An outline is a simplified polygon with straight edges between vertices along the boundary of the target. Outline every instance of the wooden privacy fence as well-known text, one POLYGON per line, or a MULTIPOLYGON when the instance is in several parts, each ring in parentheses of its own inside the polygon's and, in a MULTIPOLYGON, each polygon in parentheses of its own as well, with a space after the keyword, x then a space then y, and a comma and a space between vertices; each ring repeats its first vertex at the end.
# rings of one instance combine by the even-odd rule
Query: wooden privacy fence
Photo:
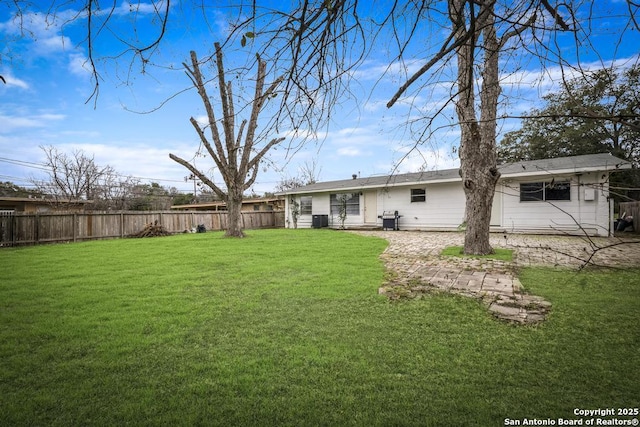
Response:
POLYGON ((626 212, 626 215, 632 215, 633 219, 634 231, 640 232, 640 201, 636 201, 632 202, 620 202, 619 206, 619 210, 620 214, 626 212))
MULTIPOLYGON (((0 217, 0 246, 8 246, 60 242, 72 242, 88 240, 126 237, 143 229, 145 225, 156 221, 171 233, 182 233, 202 223, 209 230, 224 230, 227 225, 227 213, 223 211, 157 211, 151 212, 123 211, 118 212, 54 213, 25 214, 19 213, 3 213, 0 217)), ((242 212, 243 228, 250 229, 284 227, 284 212, 242 212)))

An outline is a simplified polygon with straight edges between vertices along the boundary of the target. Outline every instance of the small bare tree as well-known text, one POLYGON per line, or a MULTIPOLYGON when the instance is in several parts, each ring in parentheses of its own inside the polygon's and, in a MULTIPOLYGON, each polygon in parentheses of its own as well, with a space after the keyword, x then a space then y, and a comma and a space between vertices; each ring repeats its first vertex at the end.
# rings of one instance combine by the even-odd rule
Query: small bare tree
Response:
POLYGON ((348 214, 347 207, 347 201, 350 197, 350 195, 345 193, 346 194, 338 194, 337 199, 339 204, 338 207, 338 218, 340 222, 340 229, 345 230, 345 222, 348 214))
POLYGON ((294 230, 295 229, 297 229, 297 224, 300 214, 300 203, 299 203, 294 195, 293 194, 290 198, 289 206, 290 206, 291 221, 292 221, 294 230))
POLYGON ((215 43, 215 52, 220 103, 222 108, 221 133, 216 115, 205 86, 206 82, 201 71, 199 62, 195 52, 191 51, 191 65, 183 64, 205 107, 212 141, 211 143, 205 134, 205 128, 193 116, 190 120, 200 139, 221 174, 226 186, 226 191, 215 183, 204 173, 193 164, 171 153, 170 158, 185 167, 226 202, 228 211, 228 223, 226 235, 232 237, 243 237, 241 217, 241 208, 244 192, 255 182, 261 161, 269 150, 285 139, 278 136, 263 144, 256 140, 256 131, 259 115, 266 101, 275 95, 278 86, 284 78, 278 77, 265 91, 266 63, 258 57, 258 72, 250 114, 250 118, 242 121, 236 134, 235 124, 236 118, 231 82, 226 82, 222 50, 219 43, 215 43))
POLYGON ((41 146, 40 148, 44 151, 46 158, 44 163, 47 171, 48 178, 44 180, 34 178, 30 179, 40 193, 53 197, 53 202, 77 202, 83 200, 90 200, 99 195, 105 179, 110 180, 115 174, 115 170, 110 166, 99 167, 95 162, 93 156, 89 156, 81 150, 75 150, 69 155, 52 146, 41 146))

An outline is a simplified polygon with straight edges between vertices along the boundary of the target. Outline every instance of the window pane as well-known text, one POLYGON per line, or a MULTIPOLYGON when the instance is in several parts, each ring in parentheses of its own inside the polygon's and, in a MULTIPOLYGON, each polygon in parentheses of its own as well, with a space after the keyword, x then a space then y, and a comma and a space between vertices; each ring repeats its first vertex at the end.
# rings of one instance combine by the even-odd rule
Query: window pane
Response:
POLYGON ((338 214, 339 212, 339 206, 338 195, 336 194, 331 194, 330 197, 330 213, 333 214, 338 214))
POLYGON ((411 202, 425 202, 426 200, 426 190, 424 189, 411 189, 411 202))
POLYGON ((311 215, 312 213, 312 196, 301 196, 300 199, 300 214, 303 215, 311 215))
POLYGON ((520 183, 520 202, 529 201, 540 201, 544 200, 543 192, 544 184, 545 183, 539 182, 533 183, 520 183))
POLYGON ((339 215, 341 202, 343 196, 346 200, 346 211, 347 215, 360 215, 360 200, 359 193, 340 193, 336 194, 330 194, 330 211, 332 215, 339 215))
POLYGON ((570 200, 570 182, 566 181, 562 181, 560 182, 546 183, 545 192, 545 200, 570 200))

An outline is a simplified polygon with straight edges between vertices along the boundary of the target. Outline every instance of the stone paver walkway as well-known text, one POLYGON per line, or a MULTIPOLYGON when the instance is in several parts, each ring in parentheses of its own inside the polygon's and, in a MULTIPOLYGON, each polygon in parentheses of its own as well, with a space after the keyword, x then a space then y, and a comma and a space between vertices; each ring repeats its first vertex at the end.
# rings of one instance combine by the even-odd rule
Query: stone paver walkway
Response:
POLYGON ((533 324, 543 321, 552 305, 540 297, 525 293, 515 273, 515 267, 533 265, 556 266, 578 269, 590 265, 613 267, 640 267, 640 239, 631 237, 617 238, 590 238, 567 236, 556 236, 493 234, 490 241, 494 248, 514 249, 514 262, 456 257, 444 257, 438 254, 447 246, 462 245, 464 238, 462 233, 448 232, 370 231, 352 231, 360 234, 377 236, 389 240, 389 246, 381 256, 390 274, 390 280, 379 292, 391 298, 414 297, 436 291, 451 292, 481 300, 496 317, 521 324, 533 324))

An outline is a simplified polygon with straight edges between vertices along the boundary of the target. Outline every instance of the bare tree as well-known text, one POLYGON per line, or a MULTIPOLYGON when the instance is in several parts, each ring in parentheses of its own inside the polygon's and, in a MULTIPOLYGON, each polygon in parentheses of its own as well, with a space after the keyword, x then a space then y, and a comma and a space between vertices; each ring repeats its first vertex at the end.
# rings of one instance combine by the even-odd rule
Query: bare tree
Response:
POLYGON ((99 184, 94 193, 94 202, 92 207, 97 210, 126 210, 131 208, 131 198, 136 187, 140 185, 140 180, 130 176, 122 176, 116 173, 108 173, 101 177, 99 184))
POLYGON ((321 168, 318 164, 318 158, 314 158, 310 161, 306 161, 298 168, 298 175, 291 177, 284 176, 277 184, 275 190, 278 192, 282 192, 291 189, 307 185, 314 184, 318 181, 321 170, 321 168))
POLYGON ((244 192, 252 186, 256 179, 261 161, 270 150, 285 139, 277 136, 266 142, 256 139, 256 131, 259 116, 267 100, 276 94, 276 90, 283 78, 278 78, 264 90, 266 74, 266 63, 258 58, 258 71, 249 119, 242 120, 236 134, 236 115, 231 81, 226 82, 222 49, 219 43, 215 43, 215 52, 220 105, 222 110, 221 133, 213 106, 206 89, 206 81, 201 71, 199 62, 195 52, 191 52, 191 64, 183 64, 205 107, 212 141, 204 134, 206 129, 193 116, 190 120, 200 139, 221 174, 226 186, 226 191, 215 183, 204 173, 193 164, 171 153, 170 158, 184 166, 226 202, 229 214, 226 235, 232 237, 243 237, 241 217, 241 208, 244 192))
POLYGON ((138 179, 118 174, 112 166, 101 166, 96 163, 94 157, 87 154, 81 150, 75 150, 68 154, 53 146, 41 146, 46 158, 43 169, 46 171, 47 179, 30 178, 31 182, 40 193, 52 199, 52 203, 66 202, 92 201, 91 209, 126 209, 126 201, 134 187, 140 183, 138 179))
POLYGON ((88 155, 81 150, 75 150, 69 155, 52 146, 41 146, 40 148, 44 151, 46 158, 44 163, 47 170, 48 180, 39 180, 34 178, 30 179, 39 191, 52 197, 57 201, 74 202, 90 200, 95 197, 100 189, 102 180, 115 174, 114 169, 110 166, 101 167, 96 164, 93 157, 88 155))
MULTIPOLYGON (((580 21, 581 11, 590 14, 594 7, 592 3, 583 1, 553 2, 549 0, 454 0, 394 1, 375 4, 353 0, 305 0, 278 8, 260 2, 240 0, 232 6, 224 3, 235 19, 229 26, 228 46, 239 40, 242 48, 249 47, 248 40, 255 40, 256 51, 285 77, 276 129, 285 117, 295 130, 301 128, 317 129, 328 118, 337 102, 350 93, 351 71, 366 58, 369 50, 375 43, 376 32, 370 30, 377 26, 386 46, 398 52, 393 61, 403 64, 417 59, 415 51, 409 48, 411 41, 427 46, 442 33, 444 38, 434 51, 424 50, 423 64, 417 72, 410 74, 387 105, 391 108, 410 89, 418 91, 440 81, 434 70, 442 71, 455 62, 457 67, 449 99, 444 99, 435 111, 427 113, 417 108, 427 129, 419 132, 416 145, 433 136, 429 128, 448 106, 455 105, 457 119, 449 119, 452 124, 460 127, 462 134, 460 146, 461 173, 467 199, 467 220, 465 252, 482 254, 489 252, 489 217, 495 183, 499 179, 495 159, 495 141, 501 72, 519 69, 523 55, 538 60, 542 67, 549 64, 561 65, 563 71, 573 68, 580 69, 579 46, 589 45, 589 19, 580 21), (576 51, 572 59, 565 59, 557 33, 566 33, 575 39, 576 51), (378 11, 365 30, 359 7, 378 11), (499 68, 506 62, 511 68, 499 68)), ((152 38, 132 43, 120 35, 116 38, 138 60, 143 72, 153 65, 153 55, 163 38, 171 16, 178 8, 171 8, 170 0, 149 0, 159 25, 152 38)), ((115 3, 98 13, 98 2, 87 0, 81 18, 87 18, 88 36, 86 40, 91 68, 94 72, 96 88, 99 81, 94 59, 97 37, 107 37, 111 18, 117 15, 115 3)), ((636 1, 627 0, 629 31, 638 31, 637 13, 640 7, 636 1)), ((56 12, 63 2, 55 2, 48 10, 56 12)), ((637 125, 637 116, 626 120, 629 125, 637 125)), ((195 5, 206 15, 204 4, 195 5)))
MULTIPOLYGON (((466 198, 466 222, 464 252, 468 254, 487 254, 492 252, 489 237, 491 210, 496 184, 500 177, 497 167, 496 144, 497 113, 500 94, 500 60, 502 54, 514 47, 507 44, 514 38, 522 43, 522 35, 525 31, 544 30, 545 26, 538 18, 543 14, 551 15, 554 24, 563 29, 569 29, 558 12, 546 1, 505 5, 498 12, 496 0, 478 2, 467 0, 447 0, 447 14, 450 24, 447 36, 436 53, 429 58, 419 70, 409 77, 388 102, 387 107, 391 108, 419 78, 431 72, 441 63, 453 57, 456 61, 455 85, 451 88, 454 95, 443 104, 454 103, 461 132, 460 146, 458 151, 461 163, 460 174, 466 198)), ((407 40, 398 40, 402 46, 406 46, 407 40)), ((416 20, 416 25, 420 19, 420 12, 416 20)), ((435 115, 442 112, 442 107, 435 115)))
POLYGON ((305 161, 301 167, 300 165, 299 172, 300 177, 305 183, 305 185, 315 184, 319 179, 322 168, 318 163, 318 160, 315 156, 312 160, 305 161))

